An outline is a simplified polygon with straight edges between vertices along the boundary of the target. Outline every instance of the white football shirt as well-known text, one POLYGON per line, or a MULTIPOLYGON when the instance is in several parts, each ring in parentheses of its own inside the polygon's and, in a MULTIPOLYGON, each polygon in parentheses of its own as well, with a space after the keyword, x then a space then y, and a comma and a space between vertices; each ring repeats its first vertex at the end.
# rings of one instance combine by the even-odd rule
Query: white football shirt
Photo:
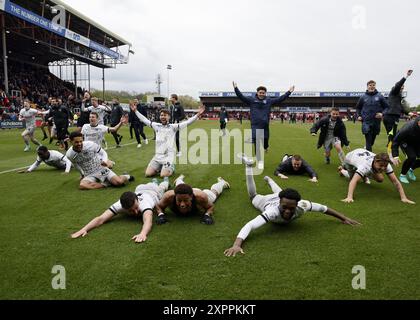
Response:
POLYGON ((109 133, 109 129, 108 127, 101 124, 99 124, 95 127, 94 127, 89 124, 85 124, 82 128, 81 134, 82 133, 84 137, 84 141, 90 141, 95 143, 99 145, 101 145, 103 138, 104 140, 104 134, 109 133))
MULTIPOLYGON (((353 170, 362 177, 371 177, 373 174, 373 165, 374 157, 377 155, 365 149, 357 149, 347 154, 345 160, 345 164, 349 165, 351 168, 353 170)), ((390 163, 386 170, 386 174, 390 174, 394 172, 390 163)))
POLYGON ((100 105, 97 107, 91 106, 85 109, 86 110, 90 112, 94 112, 98 114, 98 123, 102 125, 104 124, 104 118, 107 111, 111 111, 108 107, 101 105, 100 105))
POLYGON ((54 150, 49 150, 50 156, 46 161, 42 160, 38 155, 36 162, 28 169, 29 173, 37 169, 42 162, 44 162, 49 166, 54 167, 61 170, 66 169, 66 172, 70 172, 71 167, 71 163, 69 159, 66 156, 59 152, 54 150))
POLYGON ((102 154, 103 150, 99 145, 93 142, 87 141, 83 143, 83 147, 80 153, 74 151, 73 147, 68 150, 66 156, 75 166, 81 173, 84 176, 88 176, 93 174, 103 169, 102 164, 101 166, 102 160, 102 154))
POLYGON ((34 109, 30 108, 32 109, 26 110, 24 107, 20 112, 20 117, 24 118, 24 119, 26 123, 26 129, 30 129, 35 127, 35 117, 38 113, 38 111, 34 109))

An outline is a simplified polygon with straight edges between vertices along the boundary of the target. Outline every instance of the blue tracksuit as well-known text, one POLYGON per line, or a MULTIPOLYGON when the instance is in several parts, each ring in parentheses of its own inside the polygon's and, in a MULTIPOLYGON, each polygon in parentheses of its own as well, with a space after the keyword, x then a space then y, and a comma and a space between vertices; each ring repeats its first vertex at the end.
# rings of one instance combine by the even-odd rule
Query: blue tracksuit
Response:
MULTIPOLYGON (((380 124, 381 120, 376 119, 375 117, 377 113, 384 113, 389 107, 388 103, 381 93, 376 90, 372 93, 367 92, 360 98, 356 107, 358 115, 362 117, 362 121, 364 125, 362 128, 363 134, 368 134, 368 127, 373 125, 375 127, 375 131, 380 129, 380 124)), ((377 131, 376 134, 380 134, 377 131)))
POLYGON ((267 98, 261 101, 257 96, 257 95, 253 98, 244 97, 238 88, 235 88, 235 92, 238 98, 250 108, 251 116, 251 120, 252 136, 254 143, 256 136, 256 129, 264 129, 264 139, 269 140, 269 127, 271 107, 276 104, 280 103, 287 99, 291 94, 289 91, 281 97, 277 98, 267 98))
POLYGON ((366 150, 371 151, 374 144, 376 137, 380 133, 381 119, 376 119, 376 114, 380 113, 384 114, 389 107, 388 103, 381 93, 376 90, 371 93, 367 91, 359 100, 356 107, 358 116, 362 116, 362 132, 365 136, 366 140, 366 150))

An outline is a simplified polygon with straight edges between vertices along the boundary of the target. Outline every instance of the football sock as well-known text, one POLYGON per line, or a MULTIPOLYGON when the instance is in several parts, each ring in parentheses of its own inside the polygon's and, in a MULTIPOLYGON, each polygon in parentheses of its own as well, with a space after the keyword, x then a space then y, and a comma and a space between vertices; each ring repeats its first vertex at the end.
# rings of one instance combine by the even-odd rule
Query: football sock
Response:
POLYGON ((268 183, 274 194, 275 193, 280 193, 282 190, 280 186, 272 179, 268 177, 267 176, 267 180, 266 180, 268 183))
POLYGON ((223 181, 219 182, 218 183, 213 185, 210 189, 211 190, 216 192, 216 194, 220 195, 223 191, 225 182, 223 181))
POLYGON ((341 164, 343 164, 345 160, 345 155, 343 151, 342 151, 338 153, 338 156, 340 160, 341 164))
POLYGON ((254 180, 253 171, 252 167, 250 167, 246 166, 246 180, 248 193, 251 198, 253 198, 257 195, 255 182, 254 180))

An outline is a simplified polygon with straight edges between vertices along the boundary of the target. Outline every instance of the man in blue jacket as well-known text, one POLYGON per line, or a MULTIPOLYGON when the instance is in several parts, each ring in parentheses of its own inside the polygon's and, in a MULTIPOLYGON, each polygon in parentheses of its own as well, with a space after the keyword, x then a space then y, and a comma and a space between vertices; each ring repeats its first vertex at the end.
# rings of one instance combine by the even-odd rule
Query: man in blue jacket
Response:
POLYGON ((362 121, 362 132, 365 137, 366 143, 366 150, 371 151, 371 152, 377 136, 380 132, 381 122, 383 115, 385 111, 389 106, 386 100, 383 95, 376 90, 376 82, 372 80, 367 83, 367 90, 365 94, 361 97, 356 106, 359 121, 362 121))
POLYGON ((267 89, 262 86, 258 88, 255 97, 245 97, 238 88, 236 82, 233 82, 234 89, 237 96, 245 105, 250 108, 251 116, 252 142, 253 142, 258 163, 258 169, 262 170, 264 166, 260 149, 261 140, 263 140, 265 152, 267 152, 269 147, 269 126, 271 107, 279 104, 288 98, 294 91, 296 87, 292 86, 285 94, 278 98, 267 98, 267 89), (263 137, 257 136, 257 130, 261 130, 263 133, 263 137))

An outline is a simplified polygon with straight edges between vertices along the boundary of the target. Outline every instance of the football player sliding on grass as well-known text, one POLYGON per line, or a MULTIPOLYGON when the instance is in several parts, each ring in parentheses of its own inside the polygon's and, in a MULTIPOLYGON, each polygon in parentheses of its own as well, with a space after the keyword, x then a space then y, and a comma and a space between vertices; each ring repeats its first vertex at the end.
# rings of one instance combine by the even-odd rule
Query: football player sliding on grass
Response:
POLYGON ((252 231, 270 222, 281 224, 288 224, 294 220, 299 218, 307 212, 319 212, 337 218, 347 225, 355 226, 360 225, 360 223, 347 217, 336 211, 323 205, 311 202, 306 200, 302 200, 300 195, 296 190, 290 189, 283 190, 269 177, 264 178, 271 188, 274 194, 264 196, 257 194, 252 169, 253 161, 244 155, 241 155, 242 160, 246 165, 246 177, 248 193, 253 205, 263 213, 245 225, 240 232, 232 247, 224 251, 225 256, 229 257, 234 256, 239 253, 244 254, 242 247, 243 243, 252 231))
POLYGON ((140 233, 132 238, 136 243, 140 243, 145 242, 152 228, 153 210, 169 186, 168 179, 165 179, 159 186, 156 181, 152 183, 144 184, 137 186, 135 192, 125 192, 121 197, 119 201, 112 205, 112 206, 99 216, 95 218, 79 231, 71 235, 73 239, 86 236, 90 230, 99 227, 120 213, 126 213, 135 217, 142 216, 143 220, 143 226, 140 233))
POLYGON ((229 189, 230 187, 229 183, 220 177, 217 179, 217 183, 213 184, 209 189, 202 190, 197 188, 194 188, 184 182, 185 175, 180 175, 175 181, 175 189, 165 193, 162 198, 156 206, 156 210, 158 215, 157 224, 160 225, 164 224, 168 221, 166 217, 165 210, 168 208, 176 215, 180 217, 187 217, 202 214, 201 223, 208 225, 212 225, 214 222, 213 216, 214 212, 215 203, 225 189, 229 189))
POLYGON ((391 165, 392 162, 386 153, 375 154, 365 149, 356 149, 346 155, 343 167, 339 167, 339 174, 349 179, 350 179, 347 198, 342 200, 343 202, 348 203, 354 202, 354 192, 358 183, 363 180, 368 184, 370 184, 370 177, 381 184, 384 180, 384 173, 388 176, 389 180, 393 183, 399 194, 402 202, 409 204, 414 204, 416 203, 408 199, 401 184, 398 180, 391 165))

